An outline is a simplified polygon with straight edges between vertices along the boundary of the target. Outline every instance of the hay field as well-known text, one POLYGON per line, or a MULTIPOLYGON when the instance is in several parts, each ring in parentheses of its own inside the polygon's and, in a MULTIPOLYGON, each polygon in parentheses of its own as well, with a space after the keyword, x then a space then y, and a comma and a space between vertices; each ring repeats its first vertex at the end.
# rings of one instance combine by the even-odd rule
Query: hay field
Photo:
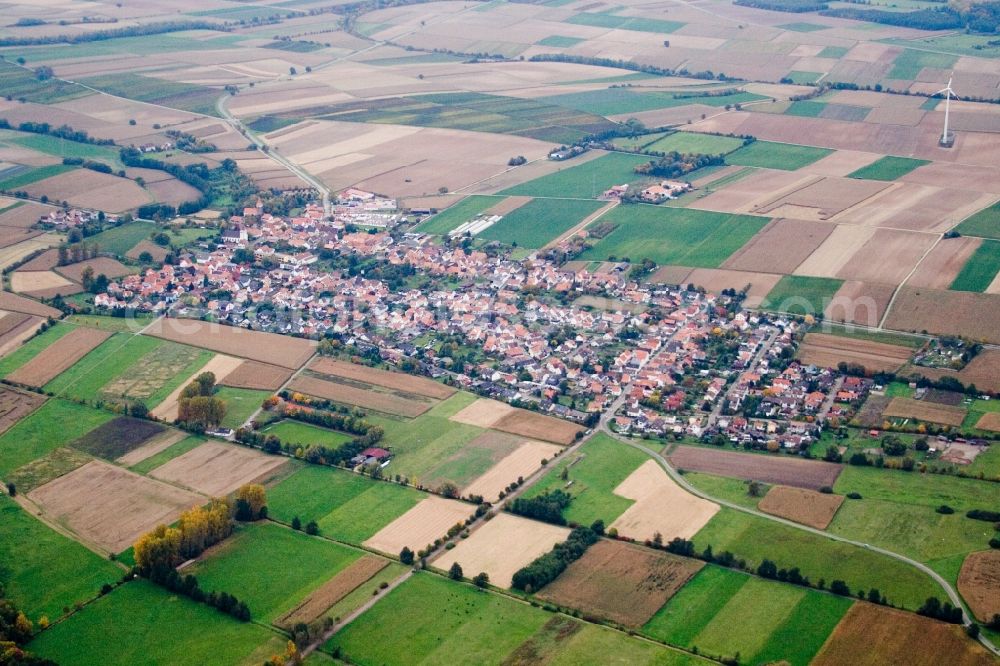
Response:
POLYGON ((675 483, 655 461, 647 460, 614 489, 613 494, 636 501, 608 527, 616 529, 620 535, 639 540, 652 539, 656 533, 660 533, 665 543, 676 537, 691 538, 719 511, 719 506, 690 494, 675 483), (670 511, 663 511, 666 506, 670 506, 670 511))
POLYGON ((701 561, 680 557, 617 541, 602 540, 589 548, 580 559, 573 562, 555 581, 544 588, 537 596, 541 599, 563 606, 580 610, 588 616, 594 616, 630 627, 641 627, 693 576, 705 566, 701 561))
POLYGON ((444 537, 450 527, 467 519, 474 513, 474 507, 459 501, 432 496, 425 499, 401 516, 391 522, 370 538, 364 542, 363 546, 396 556, 405 546, 414 551, 422 549, 436 539, 444 537))
POLYGON ((562 449, 557 445, 534 441, 526 441, 484 473, 461 490, 462 496, 479 495, 489 502, 495 502, 500 492, 519 478, 527 478, 542 467, 542 460, 552 460, 562 449))
POLYGON ((38 505, 44 514, 71 530, 83 540, 109 552, 118 553, 128 548, 142 534, 161 524, 170 524, 186 509, 204 502, 204 496, 138 475, 108 463, 95 460, 28 493, 27 498, 38 505))
POLYGON ((1000 612, 1000 550, 987 550, 969 554, 963 562, 958 580, 958 588, 973 614, 980 621, 987 622, 1000 612))
POLYGON ((854 604, 837 627, 813 662, 817 666, 931 666, 986 666, 995 664, 995 660, 984 648, 967 637, 961 626, 941 622, 906 612, 860 602, 854 604))
POLYGON ((240 365, 219 380, 221 385, 237 388, 277 391, 291 376, 292 370, 274 365, 252 361, 243 361, 240 365))
POLYGON ((9 381, 36 387, 43 386, 76 363, 89 352, 111 336, 110 332, 84 327, 79 327, 69 332, 5 378, 9 381))
POLYGON ((366 389, 343 383, 331 381, 308 375, 300 375, 291 381, 288 386, 290 390, 302 392, 308 395, 341 403, 410 418, 414 418, 429 410, 435 404, 431 401, 419 398, 408 398, 397 394, 366 389))
POLYGON ((244 484, 259 481, 271 475, 289 461, 281 457, 267 455, 252 449, 231 444, 209 441, 153 470, 150 476, 186 487, 208 496, 224 496, 244 484))
POLYGON ((883 412, 884 417, 908 418, 933 423, 955 426, 960 426, 964 420, 967 412, 965 408, 933 403, 923 400, 919 401, 910 398, 894 397, 883 412))
POLYGON ((446 570, 457 561, 468 578, 485 571, 489 576, 490 583, 499 587, 509 588, 514 573, 551 549, 554 545, 565 540, 569 536, 570 529, 505 513, 499 513, 472 532, 469 538, 459 541, 455 549, 447 550, 431 563, 438 569, 446 570))
POLYGON ((179 319, 159 319, 149 326, 143 333, 159 338, 203 348, 217 352, 298 370, 312 355, 317 344, 313 341, 276 334, 266 333, 195 320, 179 319))
POLYGON ((797 357, 801 363, 815 365, 828 368, 836 368, 840 362, 857 363, 874 372, 896 372, 909 358, 913 350, 911 348, 828 334, 810 332, 805 337, 799 348, 797 357))
POLYGON ((206 372, 214 373, 217 384, 230 373, 240 366, 243 361, 240 359, 220 354, 216 354, 200 369, 182 382, 158 405, 150 412, 153 417, 169 421, 173 421, 178 418, 180 396, 185 387, 189 384, 199 375, 206 372))
POLYGON ((840 465, 785 456, 743 453, 727 451, 718 451, 681 445, 667 458, 675 468, 742 479, 818 490, 825 486, 833 486, 842 469, 840 465))
POLYGON ((844 500, 844 496, 817 492, 805 489, 782 486, 773 486, 757 506, 761 511, 818 529, 826 529, 844 500))
POLYGON ((456 389, 438 382, 422 377, 354 364, 325 357, 319 357, 310 364, 309 368, 315 372, 353 380, 386 388, 398 390, 434 399, 444 399, 454 394, 456 389))

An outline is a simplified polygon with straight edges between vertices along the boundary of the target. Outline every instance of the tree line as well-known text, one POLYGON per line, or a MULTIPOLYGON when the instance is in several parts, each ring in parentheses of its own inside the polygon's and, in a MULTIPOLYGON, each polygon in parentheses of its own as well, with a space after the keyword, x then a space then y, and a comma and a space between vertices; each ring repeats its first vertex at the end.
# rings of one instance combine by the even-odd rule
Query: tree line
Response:
POLYGON ((603 522, 598 521, 590 527, 578 527, 572 530, 566 541, 556 544, 551 551, 547 552, 513 574, 511 588, 529 593, 536 592, 555 579, 574 561, 582 557, 588 548, 598 541, 603 532, 603 522))
POLYGON ((218 426, 225 416, 226 410, 225 402, 216 396, 216 376, 211 372, 204 372, 199 375, 182 390, 178 404, 178 421, 187 425, 190 429, 204 431, 218 426))
POLYGON ((511 513, 557 525, 566 525, 567 521, 561 513, 571 504, 572 496, 560 489, 556 489, 531 498, 516 498, 505 507, 511 513))
POLYGON ((46 135, 79 143, 103 146, 115 145, 114 139, 103 139, 92 137, 84 130, 77 130, 65 124, 53 128, 49 123, 22 122, 14 128, 6 118, 0 118, 0 129, 15 129, 22 132, 46 135))
POLYGON ((10 36, 0 38, 0 47, 58 44, 74 44, 130 37, 146 36, 192 30, 228 31, 227 25, 216 22, 200 20, 199 21, 185 20, 143 24, 118 28, 69 34, 49 35, 39 35, 28 37, 14 37, 10 36))
MULTIPOLYGON (((34 630, 34 625, 12 600, 6 597, 5 589, 0 584, 0 664, 15 666, 56 666, 55 662, 35 656, 25 650, 23 646, 31 640, 34 630)), ((48 624, 48 620, 43 618, 42 629, 48 624)))

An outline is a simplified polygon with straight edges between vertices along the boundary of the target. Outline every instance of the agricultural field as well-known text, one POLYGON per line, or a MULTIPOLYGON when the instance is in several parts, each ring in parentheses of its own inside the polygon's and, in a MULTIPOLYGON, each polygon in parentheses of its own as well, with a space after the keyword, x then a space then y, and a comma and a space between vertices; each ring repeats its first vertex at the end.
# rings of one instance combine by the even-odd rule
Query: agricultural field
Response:
POLYGON ((1000 613, 1000 597, 998 593, 1000 589, 1000 552, 992 550, 971 553, 963 562, 958 581, 959 590, 977 619, 986 622, 990 621, 996 613, 1000 613))
POLYGON ((811 164, 831 154, 832 150, 786 143, 777 143, 766 141, 756 141, 728 155, 726 159, 728 164, 790 171, 794 171, 811 164))
POLYGON ((113 418, 112 414, 58 399, 52 399, 0 435, 0 478, 5 477, 10 472, 83 435, 113 418))
POLYGON ((785 275, 768 294, 761 307, 765 309, 775 310, 795 314, 821 314, 836 294, 843 284, 843 280, 831 278, 812 277, 795 275, 785 275))
POLYGON ((41 387, 67 369, 108 338, 109 333, 87 328, 76 328, 57 340, 5 378, 9 381, 34 387, 41 387))
POLYGON ((758 505, 761 511, 818 529, 826 529, 843 503, 844 497, 827 493, 821 493, 809 490, 784 486, 773 486, 758 505))
POLYGON ((744 573, 707 565, 644 625, 643 632, 655 638, 692 649, 696 646, 701 654, 732 658, 737 652, 749 663, 769 663, 783 660, 796 666, 809 664, 853 602, 849 599, 752 577, 744 573), (809 622, 800 621, 808 616, 809 622))
POLYGON ((145 331, 147 335, 204 349, 292 369, 298 369, 314 354, 315 342, 298 338, 254 331, 195 320, 159 319, 145 331))
POLYGON ((231 590, 247 603, 256 619, 271 622, 294 608, 312 592, 362 556, 362 552, 327 540, 313 538, 285 527, 267 523, 246 526, 203 556, 187 572, 197 576, 200 584, 206 590, 231 590), (281 566, 281 575, 261 576, 261 572, 277 566, 281 566))
POLYGON ((679 446, 668 455, 668 460, 674 468, 748 480, 753 480, 814 490, 833 485, 843 469, 840 465, 779 455, 754 454, 687 446, 679 446))
POLYGON ((710 155, 727 154, 741 147, 743 143, 740 139, 689 132, 677 132, 666 136, 650 144, 644 146, 644 150, 648 151, 667 152, 675 151, 684 154, 701 154, 710 155))
POLYGON ((841 335, 809 332, 805 337, 798 351, 797 357, 803 364, 813 364, 821 367, 836 368, 839 363, 859 364, 870 372, 895 372, 909 359, 913 351, 912 347, 847 337, 841 335))
POLYGON ((1000 202, 981 210, 960 223, 955 230, 965 236, 976 236, 986 238, 1000 240, 1000 202))
POLYGON ((1000 269, 1000 241, 984 240, 966 262, 950 286, 952 290, 979 292, 990 290, 1000 269))
POLYGON ((160 666, 188 665, 195 666, 211 661, 230 663, 259 663, 276 653, 283 653, 285 642, 283 638, 254 623, 243 623, 212 608, 172 594, 149 582, 139 580, 125 584, 42 634, 31 643, 31 652, 59 663, 116 664, 123 666, 140 662, 160 666), (177 627, 183 627, 182 637, 177 635, 177 627), (119 621, 125 616, 130 617, 128 622, 119 621))
POLYGON ((262 453, 254 449, 217 441, 208 441, 200 446, 152 470, 149 476, 188 488, 207 496, 225 496, 244 484, 264 481, 274 475, 289 462, 285 458, 262 453))
POLYGON ((304 524, 313 521, 317 522, 321 534, 329 538, 356 544, 360 544, 420 502, 426 495, 422 492, 395 484, 375 481, 341 470, 317 466, 300 464, 299 469, 268 489, 269 517, 289 525, 296 516, 304 524))
POLYGON ((502 199, 490 196, 473 195, 464 198, 448 208, 433 215, 415 227, 415 232, 439 235, 444 235, 498 203, 502 199))
POLYGON ((495 241, 530 248, 540 248, 581 222, 601 208, 604 204, 599 202, 555 199, 534 199, 505 216, 500 221, 477 234, 476 238, 486 241, 495 241))
POLYGON ((607 260, 611 257, 622 260, 630 259, 636 262, 648 258, 659 264, 712 268, 718 267, 768 223, 768 218, 745 215, 736 215, 688 209, 641 205, 619 206, 600 218, 596 225, 614 224, 614 229, 578 257, 583 260, 607 260))
POLYGON ((524 196, 593 199, 612 186, 641 180, 634 172, 634 167, 649 161, 649 158, 621 153, 608 153, 596 159, 574 165, 572 160, 561 170, 504 190, 498 194, 513 196, 524 196))
POLYGON ((930 162, 926 160, 888 156, 878 159, 873 163, 850 173, 848 177, 874 180, 893 181, 930 162))
POLYGON ((282 442, 305 447, 310 445, 318 444, 334 448, 353 440, 351 435, 288 419, 263 427, 262 432, 278 437, 282 442))

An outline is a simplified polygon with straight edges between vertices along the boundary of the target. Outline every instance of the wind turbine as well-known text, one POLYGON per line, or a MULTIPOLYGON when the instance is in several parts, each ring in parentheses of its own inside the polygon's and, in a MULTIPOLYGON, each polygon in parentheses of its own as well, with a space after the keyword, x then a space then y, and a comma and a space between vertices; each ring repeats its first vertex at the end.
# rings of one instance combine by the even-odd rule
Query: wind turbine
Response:
POLYGON ((943 132, 939 141, 939 145, 943 147, 951 147, 954 142, 954 135, 949 133, 949 124, 950 100, 953 95, 957 97, 951 87, 952 79, 950 75, 947 87, 934 93, 934 95, 946 94, 945 118, 943 132))

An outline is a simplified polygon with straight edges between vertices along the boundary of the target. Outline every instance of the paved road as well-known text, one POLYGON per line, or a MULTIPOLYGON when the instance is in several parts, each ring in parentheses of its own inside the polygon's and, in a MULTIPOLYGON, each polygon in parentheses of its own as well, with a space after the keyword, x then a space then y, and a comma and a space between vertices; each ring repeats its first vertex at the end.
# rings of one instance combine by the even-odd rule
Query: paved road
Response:
MULTIPOLYGON (((768 351, 773 344, 778 334, 777 330, 771 332, 767 338, 763 341, 751 362, 747 367, 747 372, 753 372, 758 366, 765 353, 768 351)), ((710 427, 714 426, 731 394, 735 390, 736 382, 729 389, 715 404, 708 418, 707 425, 710 427)))
MULTIPOLYGON (((701 498, 735 510, 779 523, 836 541, 849 544, 875 552, 905 563, 918 569, 933 579, 947 594, 952 604, 963 610, 963 622, 967 625, 972 622, 960 597, 947 580, 925 564, 889 550, 806 526, 711 496, 692 485, 679 473, 673 468, 663 456, 643 444, 618 435, 607 429, 607 434, 624 443, 645 453, 656 461, 675 482, 692 494, 701 498)), ((995 654, 1000 655, 1000 650, 981 634, 979 640, 984 646, 995 654)))

